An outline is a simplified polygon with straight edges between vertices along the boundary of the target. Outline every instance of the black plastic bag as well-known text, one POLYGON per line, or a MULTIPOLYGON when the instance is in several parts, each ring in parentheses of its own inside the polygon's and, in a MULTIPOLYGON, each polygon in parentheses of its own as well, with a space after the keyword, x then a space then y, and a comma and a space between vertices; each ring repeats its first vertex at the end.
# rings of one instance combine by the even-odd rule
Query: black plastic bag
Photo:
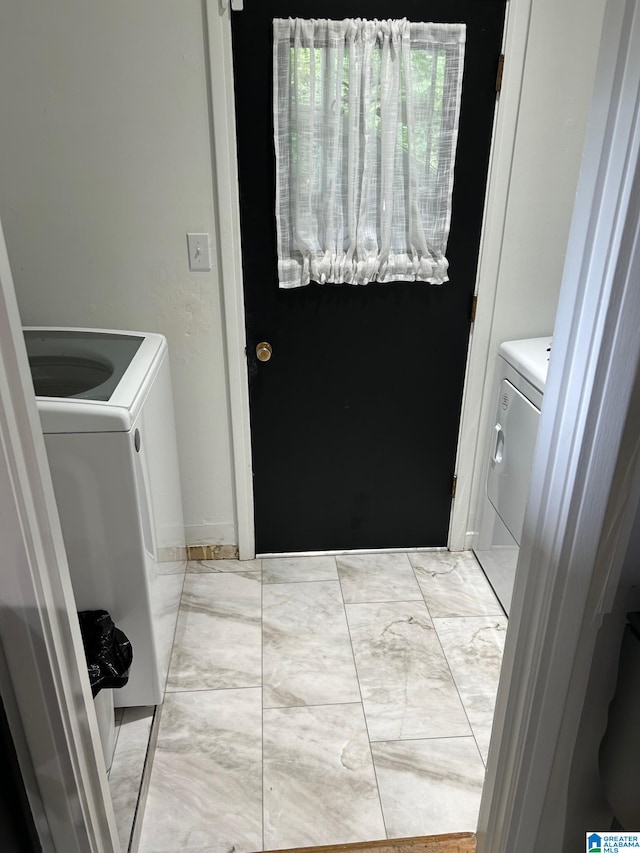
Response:
POLYGON ((133 654, 131 643, 122 630, 116 627, 107 611, 103 610, 82 611, 78 614, 92 692, 94 698, 102 688, 116 688, 124 686, 128 680, 133 654))

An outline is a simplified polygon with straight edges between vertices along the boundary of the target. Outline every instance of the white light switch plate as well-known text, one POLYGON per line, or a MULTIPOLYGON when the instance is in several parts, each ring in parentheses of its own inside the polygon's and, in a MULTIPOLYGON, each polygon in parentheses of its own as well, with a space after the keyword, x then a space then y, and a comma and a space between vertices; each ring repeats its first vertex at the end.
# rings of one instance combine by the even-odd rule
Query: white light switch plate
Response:
POLYGON ((187 240, 189 260, 189 269, 192 271, 211 271, 210 243, 209 233, 187 233, 187 240))

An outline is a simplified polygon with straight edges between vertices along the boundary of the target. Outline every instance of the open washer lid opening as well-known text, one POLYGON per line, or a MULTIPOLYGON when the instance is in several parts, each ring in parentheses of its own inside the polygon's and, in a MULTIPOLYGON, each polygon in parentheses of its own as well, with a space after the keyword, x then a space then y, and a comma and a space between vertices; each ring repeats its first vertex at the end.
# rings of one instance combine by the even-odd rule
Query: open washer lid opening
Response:
POLYGON ((143 336, 119 334, 100 335, 81 331, 40 329, 42 330, 25 330, 24 335, 35 392, 37 397, 72 398, 99 401, 109 400, 143 341, 143 336))

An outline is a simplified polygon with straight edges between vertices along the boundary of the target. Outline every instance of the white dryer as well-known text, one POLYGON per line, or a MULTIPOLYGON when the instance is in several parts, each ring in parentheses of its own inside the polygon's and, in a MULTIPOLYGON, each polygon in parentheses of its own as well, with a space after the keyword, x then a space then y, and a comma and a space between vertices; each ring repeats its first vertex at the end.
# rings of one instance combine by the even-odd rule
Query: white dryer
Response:
POLYGON ((485 501, 479 544, 475 552, 506 613, 509 611, 528 492, 539 419, 545 387, 551 347, 551 336, 502 343, 498 352, 496 379, 494 389, 495 413, 491 431, 485 501))

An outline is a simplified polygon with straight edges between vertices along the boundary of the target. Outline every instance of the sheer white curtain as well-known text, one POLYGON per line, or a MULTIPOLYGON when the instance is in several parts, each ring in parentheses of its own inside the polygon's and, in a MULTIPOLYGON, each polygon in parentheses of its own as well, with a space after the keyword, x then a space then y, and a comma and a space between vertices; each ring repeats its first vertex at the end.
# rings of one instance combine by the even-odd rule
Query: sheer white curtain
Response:
POLYGON ((418 280, 438 285, 448 280, 445 252, 449 231, 466 29, 463 24, 414 23, 404 20, 332 20, 275 19, 274 24, 274 136, 276 159, 276 209, 279 283, 282 288, 300 287, 312 281, 365 284, 371 281, 418 280))

